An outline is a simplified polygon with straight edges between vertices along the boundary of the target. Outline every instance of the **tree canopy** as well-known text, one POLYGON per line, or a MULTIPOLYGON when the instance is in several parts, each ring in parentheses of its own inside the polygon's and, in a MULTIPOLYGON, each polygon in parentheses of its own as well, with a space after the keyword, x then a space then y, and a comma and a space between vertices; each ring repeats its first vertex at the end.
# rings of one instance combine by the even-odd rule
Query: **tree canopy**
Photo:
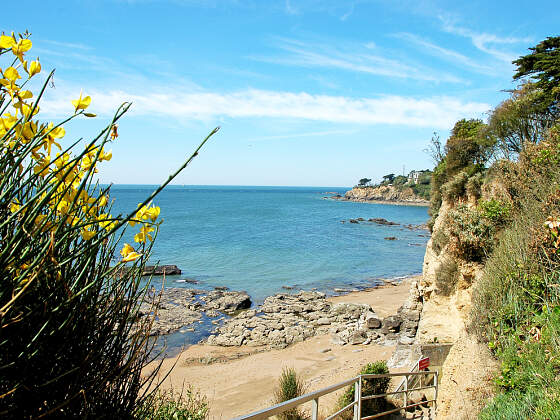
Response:
POLYGON ((559 104, 560 98, 560 36, 548 37, 534 47, 529 48, 532 52, 513 61, 517 67, 517 71, 513 77, 514 80, 525 78, 531 78, 537 87, 544 92, 543 101, 548 107, 550 112, 557 117, 560 115, 560 108, 559 104))

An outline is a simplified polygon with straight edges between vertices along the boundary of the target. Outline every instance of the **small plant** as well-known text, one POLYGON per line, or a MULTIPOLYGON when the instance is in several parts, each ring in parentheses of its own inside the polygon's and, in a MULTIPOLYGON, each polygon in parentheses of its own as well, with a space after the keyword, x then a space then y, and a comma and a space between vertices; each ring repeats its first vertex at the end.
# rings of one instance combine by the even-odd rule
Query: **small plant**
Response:
POLYGON ((450 257, 446 257, 446 258, 442 260, 440 264, 435 271, 436 278, 435 281, 438 293, 445 296, 449 296, 455 291, 457 283, 458 277, 458 268, 457 264, 454 259, 450 257))
MULTIPOLYGON (((301 378, 297 373, 294 368, 284 368, 278 382, 277 386, 274 391, 274 403, 277 404, 296 398, 306 393, 307 387, 301 378)), ((297 408, 292 409, 276 416, 282 420, 301 420, 308 419, 304 412, 297 408)))
POLYGON ((497 227, 505 225, 510 219, 511 207, 509 203, 494 199, 488 200, 483 200, 479 202, 479 208, 482 214, 482 216, 491 221, 497 227))
MULTIPOLYGON (((362 396, 377 395, 386 393, 391 378, 362 379, 362 396)), ((373 399, 362 401, 362 411, 361 416, 368 416, 384 411, 388 406, 388 401, 384 398, 373 399)), ((388 374, 389 370, 385 361, 379 361, 363 366, 359 373, 362 374, 388 374)), ((354 401, 355 395, 355 385, 351 385, 340 397, 338 403, 338 410, 354 401)), ((349 409, 340 414, 341 419, 352 419, 352 410, 349 409)))

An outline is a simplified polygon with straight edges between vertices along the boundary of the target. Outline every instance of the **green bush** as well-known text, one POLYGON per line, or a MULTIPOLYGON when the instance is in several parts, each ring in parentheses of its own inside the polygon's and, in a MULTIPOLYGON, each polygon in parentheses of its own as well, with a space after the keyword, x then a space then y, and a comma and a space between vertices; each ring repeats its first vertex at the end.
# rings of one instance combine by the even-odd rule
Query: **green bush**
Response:
POLYGON ((511 212, 511 206, 509 203, 494 199, 484 200, 478 203, 482 216, 489 220, 497 227, 503 226, 510 220, 511 212))
POLYGON ((473 197, 478 200, 481 195, 481 188, 484 182, 485 176, 484 172, 478 172, 470 177, 467 182, 466 187, 466 192, 469 197, 473 197))
POLYGON ((442 194, 445 199, 450 200, 455 200, 459 198, 464 197, 466 193, 466 186, 469 179, 468 175, 464 170, 454 176, 447 182, 441 187, 442 194))
MULTIPOLYGON (((376 379, 363 379, 362 384, 362 396, 377 395, 386 393, 390 382, 390 378, 380 378, 376 379)), ((386 399, 382 397, 374 399, 362 401, 362 416, 369 416, 386 410, 389 405, 386 399)), ((363 366, 358 374, 385 374, 390 372, 385 361, 379 361, 363 366)), ((353 402, 355 397, 355 385, 351 385, 340 397, 337 405, 339 409, 353 402)), ((349 409, 341 414, 341 419, 351 419, 353 415, 353 411, 349 409)))
MULTIPOLYGON (((276 404, 287 401, 305 394, 307 388, 302 379, 298 375, 294 368, 284 368, 274 391, 274 403, 276 404)), ((302 420, 307 418, 304 412, 297 408, 295 408, 278 415, 276 416, 282 420, 302 420)))
POLYGON ((482 262, 493 249, 496 229, 493 223, 487 219, 476 208, 472 208, 462 203, 449 212, 449 228, 451 249, 456 256, 466 261, 482 262))
POLYGON ((449 238, 447 234, 445 233, 444 229, 438 229, 432 236, 431 241, 432 239, 432 245, 431 243, 432 248, 436 253, 438 255, 440 254, 442 250, 449 242, 449 238))

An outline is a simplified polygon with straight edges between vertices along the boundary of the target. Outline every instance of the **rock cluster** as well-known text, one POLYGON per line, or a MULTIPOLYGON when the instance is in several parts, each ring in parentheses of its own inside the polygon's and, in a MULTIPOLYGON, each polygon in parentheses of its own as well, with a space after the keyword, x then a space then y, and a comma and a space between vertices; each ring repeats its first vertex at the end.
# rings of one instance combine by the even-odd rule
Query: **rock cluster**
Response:
POLYGON ((331 334, 331 342, 337 345, 374 343, 392 345, 397 343, 410 345, 414 342, 421 310, 421 299, 415 284, 408 299, 396 314, 383 319, 378 317, 369 305, 350 303, 332 303, 327 300, 324 293, 303 291, 293 295, 283 293, 268 297, 259 308, 242 312, 235 317, 227 320, 223 325, 215 329, 207 340, 207 344, 226 346, 238 346, 243 345, 282 348, 315 335, 331 334))
POLYGON ((145 314, 155 311, 156 317, 152 326, 151 335, 168 334, 201 320, 203 313, 208 317, 219 317, 221 313, 232 314, 251 306, 251 301, 249 296, 246 292, 215 290, 210 292, 196 289, 170 288, 150 297, 141 305, 140 313, 145 314))
POLYGON ((143 276, 158 275, 181 275, 181 270, 175 265, 161 265, 157 266, 145 266, 142 274, 143 276))

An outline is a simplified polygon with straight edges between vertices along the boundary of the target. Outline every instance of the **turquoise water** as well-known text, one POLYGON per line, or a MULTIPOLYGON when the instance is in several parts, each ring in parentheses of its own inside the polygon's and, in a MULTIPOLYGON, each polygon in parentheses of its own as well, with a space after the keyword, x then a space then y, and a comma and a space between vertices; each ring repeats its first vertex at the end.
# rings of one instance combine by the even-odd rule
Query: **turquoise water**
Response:
MULTIPOLYGON (((315 288, 328 292, 337 287, 365 287, 379 280, 420 273, 427 239, 427 231, 408 230, 400 226, 382 226, 372 223, 349 224, 349 218, 369 218, 380 217, 403 224, 420 224, 428 221, 427 208, 347 202, 323 199, 327 192, 345 193, 346 189, 327 187, 260 187, 172 186, 163 191, 154 202, 161 207, 163 222, 150 260, 162 264, 176 264, 184 274, 167 278, 167 287, 194 287, 180 280, 187 278, 197 280, 199 289, 226 286, 233 290, 246 290, 257 304, 267 296, 281 291, 284 285, 305 289, 315 288), (395 241, 383 240, 389 236, 398 237, 395 241)), ((135 208, 155 187, 114 185, 110 193, 116 201, 113 213, 135 208)), ((137 228, 131 228, 126 237, 131 237, 137 228)))

